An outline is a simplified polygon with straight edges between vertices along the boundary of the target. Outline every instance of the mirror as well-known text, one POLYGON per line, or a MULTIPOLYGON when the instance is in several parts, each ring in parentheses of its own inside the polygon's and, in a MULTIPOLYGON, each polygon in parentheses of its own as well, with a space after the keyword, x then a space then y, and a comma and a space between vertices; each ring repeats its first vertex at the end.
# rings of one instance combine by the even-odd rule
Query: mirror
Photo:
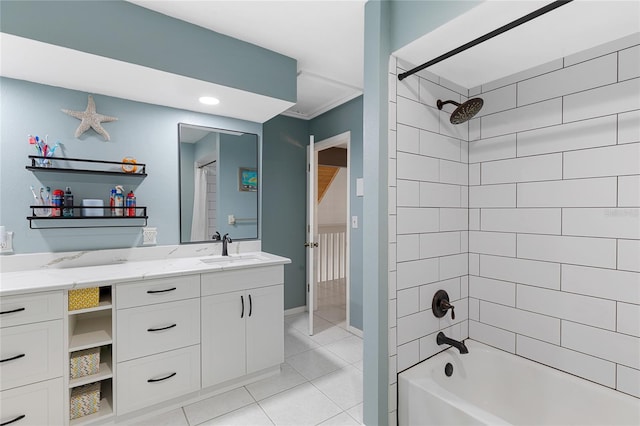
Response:
POLYGON ((258 136, 253 134, 179 123, 180 232, 180 243, 211 242, 217 231, 222 237, 226 232, 233 240, 258 239, 258 136))

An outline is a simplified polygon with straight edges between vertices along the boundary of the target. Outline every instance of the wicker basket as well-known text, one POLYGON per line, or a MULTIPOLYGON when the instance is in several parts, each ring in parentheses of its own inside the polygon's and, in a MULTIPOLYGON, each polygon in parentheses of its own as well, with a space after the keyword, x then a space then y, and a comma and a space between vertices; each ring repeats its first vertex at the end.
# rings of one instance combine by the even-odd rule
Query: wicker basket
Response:
POLYGON ((74 379, 90 375, 96 374, 99 372, 100 358, 100 347, 78 351, 71 353, 69 370, 70 372, 70 379, 74 379))
POLYGON ((85 288, 81 289, 69 290, 68 295, 68 310, 70 311, 88 308, 97 307, 99 304, 99 287, 94 287, 92 288, 85 288))
POLYGON ((70 418, 71 420, 99 412, 100 406, 100 382, 96 382, 94 383, 74 388, 71 390, 70 407, 70 418))

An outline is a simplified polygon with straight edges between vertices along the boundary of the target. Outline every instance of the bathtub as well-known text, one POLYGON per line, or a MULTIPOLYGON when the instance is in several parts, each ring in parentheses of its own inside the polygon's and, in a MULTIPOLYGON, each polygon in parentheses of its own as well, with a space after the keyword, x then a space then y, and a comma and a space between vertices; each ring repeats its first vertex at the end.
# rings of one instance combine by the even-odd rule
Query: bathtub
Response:
POLYGON ((640 425, 640 399, 616 391, 474 341, 465 340, 470 354, 460 355, 456 349, 451 348, 399 374, 398 393, 398 424, 408 426, 433 425, 640 425), (448 362, 454 367, 450 378, 445 373, 445 367, 448 362))

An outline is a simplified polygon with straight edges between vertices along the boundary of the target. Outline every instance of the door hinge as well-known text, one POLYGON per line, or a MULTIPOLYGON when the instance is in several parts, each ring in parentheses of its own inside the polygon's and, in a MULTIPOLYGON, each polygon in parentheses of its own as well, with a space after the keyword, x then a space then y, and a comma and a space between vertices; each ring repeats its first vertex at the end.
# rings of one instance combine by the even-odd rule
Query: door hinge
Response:
POLYGON ((307 284, 307 292, 311 291, 310 290, 310 286, 311 285, 307 284))

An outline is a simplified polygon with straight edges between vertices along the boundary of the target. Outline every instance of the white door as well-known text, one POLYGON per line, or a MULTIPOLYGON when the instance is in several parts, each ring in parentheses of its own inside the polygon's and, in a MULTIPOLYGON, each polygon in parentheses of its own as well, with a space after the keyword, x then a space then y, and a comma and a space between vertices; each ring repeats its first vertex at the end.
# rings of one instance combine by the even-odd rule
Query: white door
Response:
POLYGON ((305 246, 307 250, 307 305, 309 316, 309 335, 313 335, 313 321, 315 305, 315 281, 316 277, 314 268, 315 264, 315 248, 319 245, 315 241, 315 236, 316 232, 315 227, 316 191, 317 186, 316 177, 316 154, 314 144, 314 137, 312 134, 307 151, 308 164, 307 173, 307 236, 305 246))
POLYGON ((283 285, 272 286, 249 290, 245 292, 248 303, 248 311, 246 317, 246 342, 247 350, 246 361, 248 374, 270 367, 278 365, 284 362, 284 302, 283 285))
POLYGON ((201 328, 202 336, 201 340, 202 360, 202 384, 203 388, 242 376, 246 374, 246 339, 245 318, 248 314, 249 306, 244 291, 201 297, 201 328))

